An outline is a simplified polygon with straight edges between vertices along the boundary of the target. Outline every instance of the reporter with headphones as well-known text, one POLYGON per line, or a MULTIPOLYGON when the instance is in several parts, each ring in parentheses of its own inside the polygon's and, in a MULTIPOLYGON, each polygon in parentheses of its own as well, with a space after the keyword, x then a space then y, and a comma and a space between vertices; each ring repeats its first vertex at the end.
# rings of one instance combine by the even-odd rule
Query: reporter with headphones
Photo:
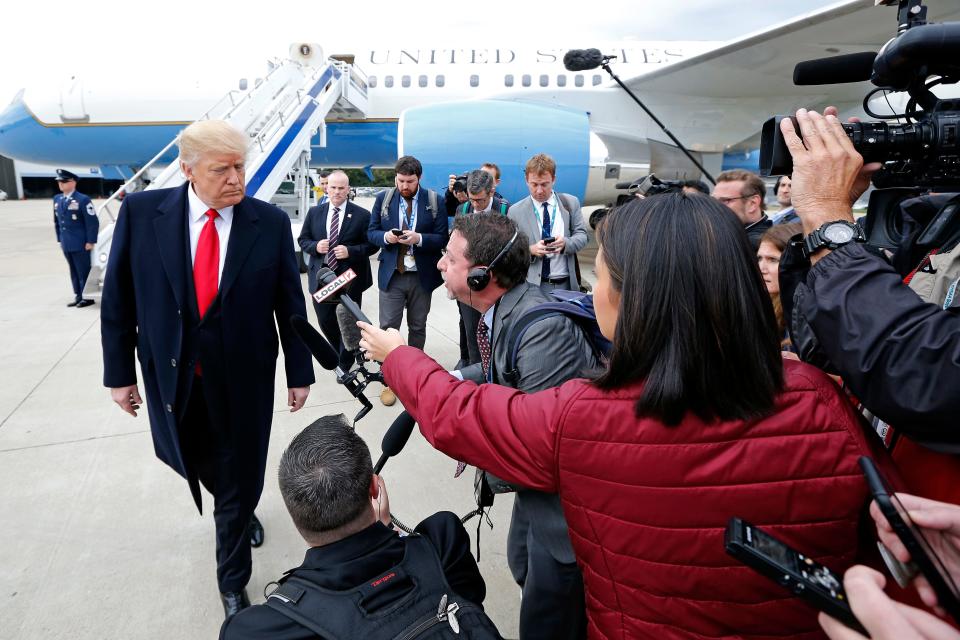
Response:
MULTIPOLYGON (((509 217, 498 215, 457 216, 449 242, 438 265, 449 297, 472 307, 482 314, 476 333, 482 361, 453 373, 462 379, 508 385, 502 376, 508 361, 508 341, 511 325, 533 306, 550 301, 537 285, 525 282, 530 262, 529 240, 509 217)), ((520 637, 525 640, 537 638, 586 638, 586 618, 582 578, 577 565, 558 496, 521 488, 517 491, 508 539, 508 560, 513 576, 523 591, 520 619, 520 637)), ((517 359, 518 381, 513 387, 528 393, 555 387, 598 365, 584 331, 563 315, 536 322, 521 338, 517 359)), ((516 425, 534 429, 539 425, 516 425)))

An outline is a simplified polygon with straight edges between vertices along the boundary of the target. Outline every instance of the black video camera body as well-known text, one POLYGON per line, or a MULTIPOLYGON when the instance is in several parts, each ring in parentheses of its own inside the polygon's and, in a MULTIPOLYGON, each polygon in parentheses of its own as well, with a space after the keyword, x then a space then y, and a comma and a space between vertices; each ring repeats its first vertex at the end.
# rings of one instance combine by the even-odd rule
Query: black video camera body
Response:
POLYGON ((463 193, 467 191, 467 174, 463 174, 456 177, 451 189, 455 193, 463 193))
MULTIPOLYGON (((960 193, 960 99, 939 99, 931 90, 935 85, 957 83, 960 79, 960 22, 927 24, 922 0, 899 0, 898 34, 884 45, 862 77, 847 77, 841 81, 861 81, 869 79, 877 87, 864 98, 864 111, 874 118, 903 121, 898 123, 876 122, 844 123, 843 127, 854 147, 864 158, 865 163, 881 162, 884 167, 873 175, 872 182, 877 189, 871 193, 864 228, 868 244, 888 249, 902 248, 910 240, 897 232, 902 227, 900 203, 931 191, 960 193), (906 92, 910 97, 903 114, 880 116, 870 110, 869 99, 880 91, 906 92)), ((781 120, 789 116, 776 116, 764 123, 761 136, 760 175, 789 175, 792 171, 792 159, 780 129, 781 120)), ((829 67, 828 62, 839 59, 863 61, 866 54, 852 54, 836 58, 799 63, 794 73, 794 84, 820 84, 837 82, 836 78, 813 80, 800 78, 812 67, 829 67)), ((926 238, 935 242, 945 241, 957 231, 953 223, 960 217, 936 215, 938 238, 926 238)))

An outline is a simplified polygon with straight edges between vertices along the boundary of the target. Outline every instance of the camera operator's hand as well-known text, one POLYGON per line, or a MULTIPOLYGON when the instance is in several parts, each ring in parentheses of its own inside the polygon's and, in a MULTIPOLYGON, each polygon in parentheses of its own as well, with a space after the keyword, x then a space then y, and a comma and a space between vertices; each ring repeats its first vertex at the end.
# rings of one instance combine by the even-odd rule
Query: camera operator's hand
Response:
MULTIPOLYGON (((883 575, 862 565, 849 568, 844 577, 844 585, 850 605, 856 617, 874 640, 960 640, 960 633, 943 621, 922 610, 891 600, 883 591, 886 582, 883 575)), ((863 636, 825 613, 820 613, 818 619, 822 628, 832 640, 865 640, 863 636)))
POLYGON ((456 175, 454 174, 449 174, 448 186, 448 190, 452 191, 456 180, 456 175))
POLYGON ((795 113, 802 137, 798 136, 791 119, 785 118, 781 121, 781 131, 793 158, 792 188, 791 195, 793 206, 803 222, 805 234, 809 234, 826 222, 836 220, 853 220, 850 196, 863 164, 863 159, 847 137, 838 118, 834 115, 823 116, 816 112, 800 109, 795 113))
MULTIPOLYGON (((960 506, 897 492, 896 497, 907 511, 910 519, 922 532, 927 541, 942 561, 944 568, 956 582, 960 579, 960 506)), ((876 524, 879 539, 897 559, 905 563, 911 560, 909 552, 894 531, 876 503, 872 502, 870 506, 870 512, 876 524)), ((936 594, 923 575, 918 575, 914 582, 921 599, 927 606, 937 607, 936 594)))
MULTIPOLYGON (((872 176, 875 172, 882 168, 883 164, 879 162, 871 162, 863 165, 862 169, 856 177, 849 197, 851 205, 857 201, 864 192, 869 188, 872 176)), ((836 107, 832 106, 828 106, 824 111, 824 116, 833 116, 838 117, 838 111, 836 107)), ((857 123, 861 120, 855 117, 851 117, 846 121, 850 123, 857 123)))
POLYGON ((359 343, 360 348, 365 352, 365 357, 369 360, 384 362, 387 356, 396 348, 406 344, 398 330, 392 329, 383 330, 363 322, 357 322, 357 326, 361 329, 362 338, 359 343))

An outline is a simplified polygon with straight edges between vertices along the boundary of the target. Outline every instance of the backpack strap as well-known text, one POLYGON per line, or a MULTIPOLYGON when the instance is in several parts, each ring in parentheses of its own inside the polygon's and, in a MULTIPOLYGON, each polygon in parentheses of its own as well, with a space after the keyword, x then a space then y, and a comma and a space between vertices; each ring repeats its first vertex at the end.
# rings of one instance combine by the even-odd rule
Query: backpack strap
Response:
POLYGON ((356 637, 401 637, 409 630, 421 625, 424 619, 437 618, 437 606, 441 599, 456 597, 446 579, 438 553, 429 540, 415 533, 404 539, 405 547, 404 556, 400 563, 352 589, 340 591, 327 589, 301 576, 289 574, 281 580, 281 585, 266 598, 266 605, 288 618, 309 629, 326 640, 339 640, 356 637), (380 595, 393 590, 397 591, 398 597, 385 606, 372 610, 364 609, 364 603, 369 596, 380 595), (357 633, 365 628, 367 632, 357 633))
POLYGON ((381 226, 383 222, 388 220, 389 214, 389 207, 394 195, 397 190, 394 186, 386 191, 383 199, 380 203, 380 209, 377 213, 381 220, 381 226))
POLYGON ((438 197, 436 192, 428 189, 427 192, 429 205, 428 210, 431 216, 431 221, 435 219, 438 211, 438 197))
POLYGON ((587 296, 578 292, 555 290, 550 293, 556 301, 539 304, 527 310, 513 325, 507 341, 507 370, 500 375, 509 386, 515 386, 519 383, 520 375, 517 365, 517 361, 520 345, 525 334, 532 325, 550 317, 566 316, 584 332, 595 356, 599 359, 602 355, 593 338, 593 326, 596 322, 596 316, 578 301, 587 296))

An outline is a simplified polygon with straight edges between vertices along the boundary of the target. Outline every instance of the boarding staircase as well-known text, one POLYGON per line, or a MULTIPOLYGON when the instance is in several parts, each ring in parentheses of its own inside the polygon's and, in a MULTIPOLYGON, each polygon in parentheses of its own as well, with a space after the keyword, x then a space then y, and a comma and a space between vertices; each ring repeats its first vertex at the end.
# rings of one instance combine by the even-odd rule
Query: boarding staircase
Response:
MULTIPOLYGON (((296 217, 292 216, 293 238, 297 237, 305 215, 315 196, 307 183, 313 134, 319 133, 319 146, 326 146, 325 118, 331 111, 342 117, 364 118, 367 111, 367 84, 361 73, 350 64, 338 60, 322 58, 321 49, 316 45, 298 44, 291 47, 291 59, 275 62, 266 77, 253 88, 246 91, 230 91, 199 119, 223 119, 248 134, 251 140, 246 161, 246 195, 266 201, 271 199, 282 182, 290 176, 294 179, 300 200, 296 217)), ((177 187, 186 180, 176 161, 161 169, 179 140, 179 134, 97 209, 101 225, 84 296, 97 296, 101 292, 108 263, 116 217, 113 211, 125 194, 138 190, 148 176, 154 176, 144 190, 177 187)), ((299 247, 294 239, 294 250, 299 253, 299 247)))

